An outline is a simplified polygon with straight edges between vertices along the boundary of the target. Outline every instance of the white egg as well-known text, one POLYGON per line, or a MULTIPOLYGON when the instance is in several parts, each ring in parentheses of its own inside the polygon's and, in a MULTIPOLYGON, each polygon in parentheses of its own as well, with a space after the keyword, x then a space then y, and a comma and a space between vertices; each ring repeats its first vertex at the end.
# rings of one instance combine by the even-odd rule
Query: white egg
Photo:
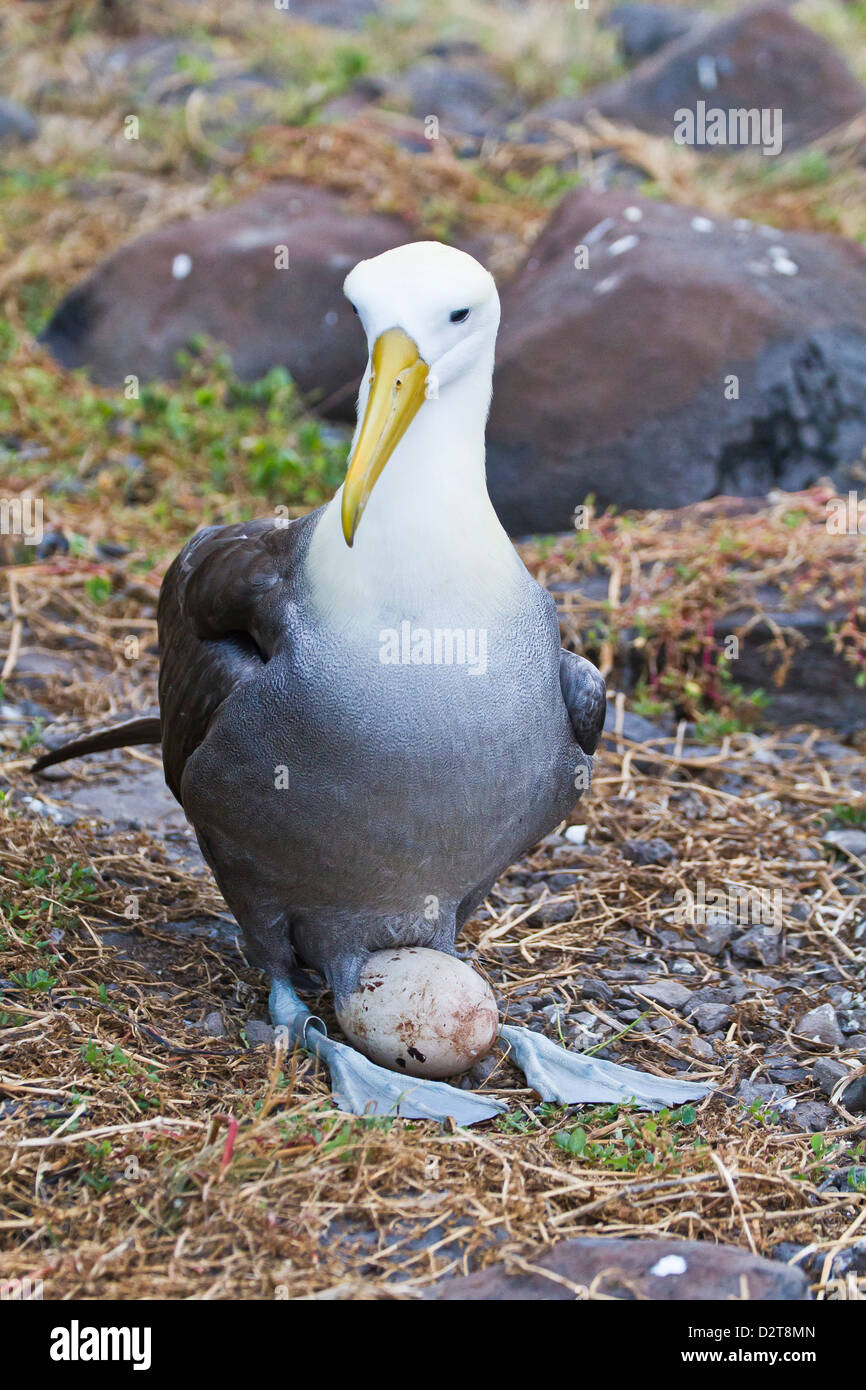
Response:
POLYGON ((367 958, 358 986, 338 1010, 339 1023, 352 1044, 374 1061, 394 1071, 418 1077, 439 1078, 463 1072, 489 1052, 500 1028, 496 1000, 487 983, 464 962, 438 951, 416 946, 378 951, 367 958))

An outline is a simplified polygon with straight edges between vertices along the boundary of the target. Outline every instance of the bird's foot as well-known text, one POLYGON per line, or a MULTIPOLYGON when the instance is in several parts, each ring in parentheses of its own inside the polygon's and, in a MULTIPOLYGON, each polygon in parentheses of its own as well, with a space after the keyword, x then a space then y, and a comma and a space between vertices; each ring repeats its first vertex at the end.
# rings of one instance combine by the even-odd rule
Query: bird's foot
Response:
POLYGON ((456 1088, 442 1082, 404 1076, 375 1064, 351 1047, 319 1034, 315 1046, 316 1052, 326 1063, 330 1071, 333 1097, 339 1109, 358 1115, 373 1114, 442 1120, 449 1117, 463 1126, 489 1119, 507 1108, 490 1098, 456 1088))
POLYGON ((500 1040, 508 1045, 513 1059, 525 1076, 528 1083, 544 1100, 563 1104, 580 1103, 625 1102, 633 1100, 645 1108, 657 1109, 703 1098, 710 1089, 697 1081, 670 1080, 628 1068, 587 1055, 570 1052, 552 1042, 542 1034, 520 1027, 505 1025, 501 1029, 500 1040))
POLYGON ((271 1015, 275 1026, 285 1028, 292 1043, 315 1055, 325 1062, 330 1072, 333 1098, 338 1109, 357 1115, 397 1116, 441 1120, 448 1118, 463 1126, 489 1119, 503 1111, 506 1107, 490 1098, 455 1088, 445 1083, 404 1076, 375 1064, 351 1047, 328 1037, 323 1023, 308 1011, 289 984, 274 981, 270 998, 271 1015))

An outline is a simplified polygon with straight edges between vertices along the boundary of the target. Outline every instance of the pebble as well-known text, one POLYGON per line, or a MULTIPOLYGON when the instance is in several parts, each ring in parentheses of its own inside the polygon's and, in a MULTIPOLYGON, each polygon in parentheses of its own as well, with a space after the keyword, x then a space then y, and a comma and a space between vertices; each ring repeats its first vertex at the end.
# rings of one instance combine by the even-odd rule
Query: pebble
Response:
POLYGON ((276 1038, 276 1030, 269 1024, 260 1020, 252 1020, 246 1024, 244 1031, 246 1040, 250 1046, 267 1045, 274 1045, 276 1038))
POLYGON ((628 839, 624 841, 621 850, 622 856, 631 862, 641 865, 651 865, 672 862, 675 858, 675 852, 665 839, 658 837, 646 841, 638 839, 628 839))
POLYGON ((674 979, 666 979, 643 984, 639 988, 639 993, 648 998, 667 1007, 678 1009, 691 999, 691 991, 674 979))
POLYGON ((733 1010, 728 1005, 709 1003, 700 1003, 687 1011, 689 1018, 701 1032, 710 1033, 727 1028, 733 1018, 733 1010))
POLYGON ((732 935, 732 926, 728 921, 715 920, 708 921, 695 941, 697 949, 711 956, 719 956, 728 944, 732 935))
MULTIPOLYGON (((840 1081, 850 1074, 850 1068, 841 1062, 828 1058, 821 1058, 816 1063, 812 1073, 814 1082, 825 1095, 830 1097, 840 1081)), ((839 1097, 840 1103, 852 1113, 860 1113, 866 1111, 866 1076, 860 1076, 853 1079, 849 1085, 844 1088, 839 1097)))
POLYGON ((824 835, 824 843, 828 844, 858 858, 866 858, 866 831, 856 829, 833 830, 824 835))
POLYGON ((784 1085, 746 1080, 741 1081, 735 1093, 737 1099, 750 1107, 756 1100, 763 1105, 767 1105, 785 1098, 788 1093, 784 1085))
MULTIPOLYGON (((205 1017, 202 1027, 204 1032, 210 1036, 216 1038, 226 1037, 227 1031, 222 1015, 220 1011, 212 1011, 205 1017)), ((249 1040, 249 1026, 246 1033, 249 1040)))
POLYGON ((829 1003, 810 1011, 802 1017, 796 1025, 795 1031, 798 1036, 830 1046, 842 1046, 845 1040, 835 1011, 829 1003))
POLYGON ((806 1132, 819 1132, 831 1127, 836 1123, 837 1117, 835 1112, 831 1106, 821 1101, 805 1101, 795 1107, 791 1113, 791 1118, 795 1127, 806 1132))
POLYGON ((781 933, 779 928, 763 926, 756 926, 733 938, 731 947, 733 955, 742 960, 753 961, 765 965, 777 965, 781 957, 781 933))

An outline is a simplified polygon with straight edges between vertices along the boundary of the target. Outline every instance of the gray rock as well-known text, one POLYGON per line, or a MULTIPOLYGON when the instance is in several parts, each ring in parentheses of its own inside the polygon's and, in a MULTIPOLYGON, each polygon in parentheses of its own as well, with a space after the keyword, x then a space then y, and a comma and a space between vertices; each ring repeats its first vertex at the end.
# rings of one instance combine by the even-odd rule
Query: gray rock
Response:
POLYGON ((866 831, 857 829, 830 830, 823 837, 825 843, 830 845, 858 858, 866 859, 866 831))
POLYGON ((694 11, 651 4, 626 3, 615 7, 602 21, 602 26, 615 30, 621 51, 627 61, 635 62, 651 56, 666 45, 685 34, 695 22, 697 16, 694 11))
POLYGON ((664 979, 642 984, 638 987, 638 993, 663 1005, 675 1009, 680 1008, 690 1000, 692 992, 674 979, 664 979))
POLYGON ((576 1288, 584 1289, 594 1282, 595 1291, 609 1297, 631 1300, 639 1297, 657 1301, 692 1301, 740 1299, 798 1301, 807 1298, 808 1283, 801 1270, 766 1260, 734 1247, 694 1241, 609 1239, 588 1237, 559 1242, 543 1253, 527 1249, 524 1258, 540 1272, 530 1273, 518 1266, 509 1268, 507 1257, 477 1273, 447 1279, 434 1286, 425 1296, 438 1301, 574 1301, 576 1288), (556 1276, 559 1282, 546 1276, 545 1270, 556 1276))
MULTIPOLYGON (((629 711, 623 711, 622 736, 633 742, 644 742, 663 739, 666 731, 659 725, 629 711)), ((609 701, 606 706, 604 726, 604 732, 612 734, 616 726, 616 708, 613 701, 609 701)))
POLYGON ((733 1009, 728 1005, 712 1003, 699 1003, 686 1010, 687 1015, 690 1019, 701 1032, 710 1033, 725 1029, 733 1019, 733 1009))
POLYGON ((393 85, 388 100, 398 102, 420 121, 435 115, 439 121, 441 133, 447 136, 466 135, 479 138, 503 136, 507 126, 523 113, 524 106, 516 93, 505 80, 488 66, 482 52, 448 53, 442 58, 428 57, 404 73, 393 85))
POLYGON ((796 1128, 808 1132, 821 1132, 832 1127, 837 1121, 836 1113, 831 1106, 823 1102, 815 1101, 805 1101, 795 1107, 791 1113, 791 1120, 796 1128))
POLYGON ((290 8, 286 13, 292 17, 320 25, 354 30, 362 28, 368 19, 379 12, 382 7, 381 0, 290 0, 290 8))
POLYGON ((718 920, 709 921, 702 927, 700 935, 696 937, 695 942, 697 949, 712 956, 719 956, 727 945, 731 938, 733 928, 729 921, 718 920))
POLYGON ((742 960, 757 962, 766 965, 777 965, 781 957, 781 931, 777 928, 761 926, 751 928, 733 939, 731 948, 733 955, 742 960))
POLYGON ((16 103, 0 98, 0 142, 4 141, 25 143, 34 139, 38 133, 38 127, 37 123, 27 110, 16 103))
POLYGON ((832 1046, 842 1046, 845 1041, 836 1012, 830 1004, 824 1004, 804 1015, 796 1025, 795 1032, 800 1037, 832 1046))
POLYGON ((737 1099, 750 1107, 756 1100, 763 1106, 769 1106, 774 1102, 782 1100, 786 1097, 787 1091, 784 1085, 757 1082, 745 1079, 741 1081, 735 1093, 737 1099))
POLYGON ((804 232, 778 233, 627 194, 579 188, 565 197, 502 297, 503 315, 488 435, 488 475, 493 503, 511 534, 562 531, 573 525, 574 508, 592 493, 600 506, 679 507, 723 492, 745 498, 763 495, 775 486, 795 491, 829 473, 840 487, 857 486, 849 464, 866 447, 866 251, 839 238, 804 232), (725 399, 725 377, 737 376, 739 397, 725 399), (586 248, 586 266, 575 266, 575 247, 586 248))
MULTIPOLYGON (((825 1095, 831 1096, 839 1083, 850 1074, 851 1068, 833 1059, 822 1058, 817 1061, 813 1070, 813 1080, 825 1095)), ((862 1075, 853 1079, 840 1093, 840 1102, 851 1114, 866 1111, 866 1076, 862 1075)))
POLYGON ((805 1068, 798 1064, 794 1057, 768 1057, 765 1061, 764 1070, 771 1081, 785 1085, 789 1085, 806 1079, 807 1073, 805 1068))
MULTIPOLYGON (((203 1025, 203 1031, 213 1038, 220 1038, 226 1036, 227 1031, 222 1014, 218 1011, 213 1011, 206 1016, 203 1025)), ((249 1038, 249 1033, 247 1030, 247 1035, 249 1038)))
POLYGON ((245 1024, 244 1033, 247 1042, 250 1046, 267 1045, 273 1045, 276 1039, 276 1030, 270 1025, 263 1021, 253 1020, 245 1024))
POLYGON ((623 842, 621 852, 624 858, 638 865, 652 865, 672 862, 676 857, 675 852, 665 839, 658 837, 646 841, 638 839, 628 839, 623 842))

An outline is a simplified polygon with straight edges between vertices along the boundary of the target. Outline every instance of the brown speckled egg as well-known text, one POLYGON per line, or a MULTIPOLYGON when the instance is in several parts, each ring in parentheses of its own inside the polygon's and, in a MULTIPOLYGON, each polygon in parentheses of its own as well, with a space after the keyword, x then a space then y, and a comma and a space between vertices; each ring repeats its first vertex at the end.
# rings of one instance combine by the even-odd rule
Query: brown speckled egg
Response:
POLYGON ((418 1077, 439 1078, 463 1072, 489 1053, 500 1027, 496 1001, 487 983, 464 962, 438 951, 420 947, 387 949, 368 956, 358 986, 338 1011, 339 1022, 348 1039, 371 1060, 394 1071, 418 1077))

